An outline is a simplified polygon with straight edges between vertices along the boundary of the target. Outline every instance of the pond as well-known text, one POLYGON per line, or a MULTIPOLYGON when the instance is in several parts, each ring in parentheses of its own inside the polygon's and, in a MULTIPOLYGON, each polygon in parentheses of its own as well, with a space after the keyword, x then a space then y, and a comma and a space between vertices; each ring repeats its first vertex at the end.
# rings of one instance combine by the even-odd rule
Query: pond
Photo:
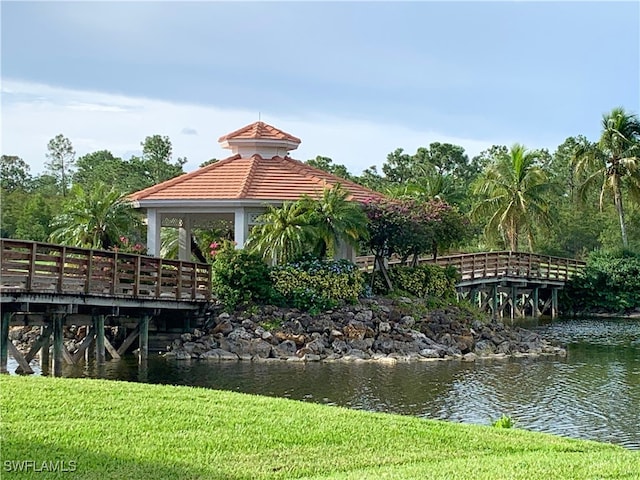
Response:
POLYGON ((209 363, 167 361, 158 356, 150 358, 145 368, 140 368, 133 357, 99 366, 65 367, 64 375, 98 377, 122 380, 197 386, 287 398, 373 411, 396 413, 466 423, 487 424, 505 414, 514 419, 518 428, 617 444, 633 449, 640 449, 640 319, 579 319, 527 325, 547 338, 568 344, 568 357, 513 358, 498 360, 480 360, 474 363, 451 361, 388 364, 366 363, 297 363, 283 362, 253 363, 249 362, 209 363))

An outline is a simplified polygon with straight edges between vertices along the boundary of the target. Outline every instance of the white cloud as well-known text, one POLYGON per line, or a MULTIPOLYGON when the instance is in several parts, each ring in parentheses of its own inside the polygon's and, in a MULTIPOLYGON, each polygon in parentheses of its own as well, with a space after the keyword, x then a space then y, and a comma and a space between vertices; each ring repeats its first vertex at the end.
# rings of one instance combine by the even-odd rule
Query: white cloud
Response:
MULTIPOLYGON (((46 155, 46 145, 51 138, 60 133, 71 139, 78 156, 104 149, 124 158, 141 151, 140 144, 146 136, 157 134, 170 136, 175 157, 187 157, 186 171, 194 170, 201 163, 214 157, 220 159, 228 156, 229 152, 220 148, 217 142, 219 137, 257 120, 255 113, 237 109, 224 109, 211 106, 176 103, 153 99, 60 88, 39 84, 9 80, 3 82, 2 119, 2 154, 18 155, 30 164, 32 173, 42 173, 46 155), (185 135, 185 126, 199 134, 185 135)), ((399 147, 412 154, 419 147, 435 141, 462 145, 471 157, 494 143, 511 144, 511 139, 478 139, 460 138, 426 127, 409 128, 391 123, 384 124, 352 119, 309 114, 303 118, 289 117, 284 111, 274 115, 262 114, 262 120, 300 138, 303 142, 297 150, 290 153, 292 157, 305 161, 319 155, 331 157, 335 163, 345 164, 352 173, 357 174, 371 165, 381 167, 388 153, 399 147)))

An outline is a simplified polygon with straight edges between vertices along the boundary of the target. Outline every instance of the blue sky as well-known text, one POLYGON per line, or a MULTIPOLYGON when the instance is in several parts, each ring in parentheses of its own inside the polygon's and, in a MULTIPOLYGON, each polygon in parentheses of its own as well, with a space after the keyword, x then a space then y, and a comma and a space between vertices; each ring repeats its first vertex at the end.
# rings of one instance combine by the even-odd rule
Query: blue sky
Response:
POLYGON ((140 142, 149 134, 169 135, 176 155, 188 157, 187 171, 210 158, 228 156, 217 144, 218 137, 260 118, 303 139, 301 147, 291 155, 302 160, 325 154, 357 174, 370 165, 382 166, 387 154, 399 146, 413 153, 417 147, 436 141, 461 144, 471 156, 493 144, 524 143, 527 147, 553 149, 568 136, 580 134, 597 139, 602 114, 619 105, 637 114, 640 109, 640 3, 636 2, 268 2, 2 2, 2 153, 22 156, 36 173, 42 169, 48 140, 60 132, 71 139, 79 155, 104 148, 124 157, 140 152, 140 142))

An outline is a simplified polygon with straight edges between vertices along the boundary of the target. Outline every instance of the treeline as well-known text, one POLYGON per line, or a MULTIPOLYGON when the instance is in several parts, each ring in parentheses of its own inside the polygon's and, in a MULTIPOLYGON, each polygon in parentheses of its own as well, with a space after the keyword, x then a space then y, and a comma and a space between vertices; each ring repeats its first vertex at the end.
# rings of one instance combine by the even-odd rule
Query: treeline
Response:
MULTIPOLYGON (((461 146, 435 142, 410 153, 400 148, 389 154, 380 171, 374 165, 357 176, 327 157, 320 156, 305 162, 390 196, 424 203, 436 199, 454 207, 464 218, 470 233, 456 249, 469 252, 496 249, 527 250, 554 255, 583 258, 591 251, 620 249, 640 251, 640 123, 635 115, 617 107, 602 117, 600 138, 592 141, 580 135, 568 138, 553 151, 528 149, 523 145, 494 146, 470 158, 461 146)), ((28 164, 18 156, 2 155, 0 163, 2 204, 1 235, 5 237, 43 241, 75 238, 78 244, 107 248, 140 245, 146 236, 137 213, 113 205, 127 206, 123 196, 184 173, 185 158, 174 159, 169 137, 158 135, 149 136, 141 143, 143 155, 122 160, 106 150, 94 152, 77 158, 71 141, 61 134, 49 141, 45 173, 32 177, 28 164)), ((209 232, 200 248, 205 251, 216 234, 209 232)))

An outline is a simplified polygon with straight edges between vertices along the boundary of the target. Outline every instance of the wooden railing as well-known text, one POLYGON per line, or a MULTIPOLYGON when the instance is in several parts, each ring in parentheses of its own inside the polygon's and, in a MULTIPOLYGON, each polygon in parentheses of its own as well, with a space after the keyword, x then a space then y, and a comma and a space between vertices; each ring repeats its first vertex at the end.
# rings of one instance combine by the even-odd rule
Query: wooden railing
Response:
POLYGON ((192 301, 205 301, 211 298, 211 265, 109 251, 94 250, 28 241, 4 239, 0 241, 0 289, 3 293, 16 292, 109 296, 123 298, 192 301))
MULTIPOLYGON (((482 253, 453 255, 438 257, 435 261, 430 258, 421 258, 418 263, 427 263, 439 265, 444 267, 449 266, 456 268, 460 274, 462 282, 485 279, 511 277, 535 280, 543 280, 566 281, 584 268, 585 262, 573 259, 529 253, 501 251, 482 253)), ((356 262, 363 270, 372 270, 374 256, 357 257, 356 262)), ((400 263, 401 261, 392 259, 389 263, 391 265, 400 263)))

